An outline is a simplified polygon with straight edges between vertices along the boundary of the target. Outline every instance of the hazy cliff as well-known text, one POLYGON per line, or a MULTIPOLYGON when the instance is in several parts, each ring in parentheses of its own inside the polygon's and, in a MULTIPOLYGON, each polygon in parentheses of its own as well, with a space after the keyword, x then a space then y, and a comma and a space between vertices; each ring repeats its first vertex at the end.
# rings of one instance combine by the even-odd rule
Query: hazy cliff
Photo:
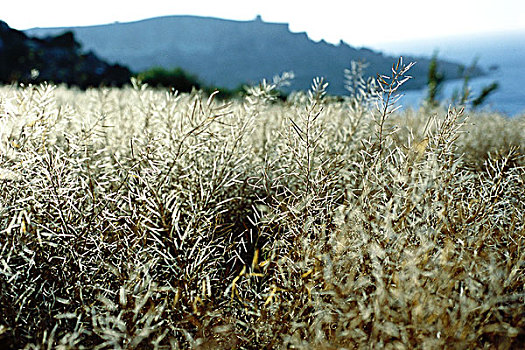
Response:
MULTIPOLYGON (((324 76, 329 80, 331 93, 344 94, 343 79, 343 72, 350 64, 350 60, 365 60, 371 64, 367 72, 372 76, 379 72, 388 73, 392 64, 396 59, 365 48, 356 49, 341 41, 337 46, 323 41, 314 43, 305 33, 292 33, 286 23, 265 23, 259 17, 252 21, 237 21, 191 16, 171 16, 156 18, 135 22, 82 27, 54 28, 36 28, 24 31, 28 34, 40 37, 71 30, 85 49, 93 51, 105 59, 126 65, 136 72, 155 66, 161 66, 167 68, 180 67, 199 76, 204 82, 232 88, 244 82, 255 82, 285 71, 293 71, 296 77, 292 86, 295 90, 308 88, 314 76, 324 76)), ((420 87, 426 83, 426 73, 428 69, 429 59, 405 57, 406 61, 412 60, 418 62, 411 72, 415 78, 408 87, 420 87)), ((459 65, 451 62, 441 61, 439 66, 448 79, 458 78, 459 65)))

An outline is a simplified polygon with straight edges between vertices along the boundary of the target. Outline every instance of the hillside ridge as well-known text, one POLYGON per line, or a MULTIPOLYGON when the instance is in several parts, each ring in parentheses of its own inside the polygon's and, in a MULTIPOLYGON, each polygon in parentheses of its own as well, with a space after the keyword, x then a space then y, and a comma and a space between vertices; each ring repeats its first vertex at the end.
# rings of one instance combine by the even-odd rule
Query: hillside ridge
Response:
MULTIPOLYGON (((291 32, 288 23, 276 23, 263 21, 260 16, 248 21, 238 21, 219 18, 184 15, 156 17, 137 21, 77 27, 34 28, 24 31, 29 35, 40 37, 59 34, 65 31, 72 31, 85 50, 91 50, 108 61, 125 65, 137 72, 156 66, 167 68, 180 67, 196 75, 206 83, 231 88, 246 83, 256 83, 264 78, 270 78, 284 71, 293 71, 296 77, 290 89, 308 89, 313 78, 317 76, 324 76, 330 83, 329 92, 335 94, 345 94, 344 83, 344 69, 349 67, 352 60, 364 60, 370 64, 367 74, 374 76, 378 73, 389 73, 392 64, 398 58, 365 48, 355 48, 342 41, 336 45, 323 41, 312 41, 305 32, 291 32)), ((416 78, 407 84, 407 88, 420 88, 426 84, 426 76, 430 59, 423 57, 405 57, 405 61, 418 61, 410 73, 416 78)), ((447 79, 460 78, 460 64, 448 61, 440 60, 439 67, 447 79)), ((474 75, 482 74, 480 69, 474 75)))

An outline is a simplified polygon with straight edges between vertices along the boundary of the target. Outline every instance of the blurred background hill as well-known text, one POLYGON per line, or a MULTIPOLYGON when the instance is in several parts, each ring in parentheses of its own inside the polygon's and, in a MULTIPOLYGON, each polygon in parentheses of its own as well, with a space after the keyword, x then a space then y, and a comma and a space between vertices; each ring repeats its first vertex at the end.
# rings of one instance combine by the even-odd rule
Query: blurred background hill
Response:
MULTIPOLYGON (((292 33, 287 23, 266 23, 259 16, 250 21, 238 21, 196 16, 168 16, 133 22, 81 27, 37 28, 26 30, 25 34, 41 38, 52 35, 59 35, 67 31, 72 32, 84 48, 111 62, 126 65, 133 71, 138 72, 159 66, 168 69, 179 67, 211 85, 233 88, 245 83, 256 83, 264 78, 268 79, 284 71, 293 71, 295 75, 290 90, 307 90, 315 76, 324 76, 330 83, 329 92, 333 94, 346 94, 344 87, 344 69, 349 67, 352 59, 366 61, 369 65, 367 73, 372 76, 379 72, 387 74, 396 58, 367 48, 355 48, 341 41, 336 45, 323 41, 315 42, 304 33, 292 33)), ((406 62, 413 60, 419 62, 410 72, 416 78, 407 83, 407 88, 422 88, 426 83, 426 76, 430 60, 428 55, 424 57, 405 57, 406 62)), ((446 80, 460 77, 460 64, 451 61, 441 60, 438 65, 446 80)), ((482 71, 477 68, 472 75, 481 75, 482 71)))

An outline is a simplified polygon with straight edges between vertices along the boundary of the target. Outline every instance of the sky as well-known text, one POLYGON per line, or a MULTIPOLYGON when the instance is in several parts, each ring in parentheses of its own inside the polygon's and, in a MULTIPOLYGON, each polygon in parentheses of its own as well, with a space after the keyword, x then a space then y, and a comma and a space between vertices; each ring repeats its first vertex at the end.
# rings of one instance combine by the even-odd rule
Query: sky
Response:
POLYGON ((63 0, 16 0, 3 0, 0 9, 0 18, 12 27, 21 30, 36 27, 54 27, 104 24, 118 21, 125 22, 166 15, 188 15, 207 16, 238 20, 252 20, 258 15, 262 16, 263 21, 289 23, 291 32, 307 32, 310 38, 317 41, 323 39, 332 43, 337 43, 341 40, 355 46, 369 46, 420 39, 456 36, 518 30, 525 29, 525 0, 441 0, 437 1, 415 0, 396 1, 392 0, 319 0, 305 1, 265 0, 261 1, 207 0, 147 0, 143 1, 117 0, 83 0, 79 1, 63 0))

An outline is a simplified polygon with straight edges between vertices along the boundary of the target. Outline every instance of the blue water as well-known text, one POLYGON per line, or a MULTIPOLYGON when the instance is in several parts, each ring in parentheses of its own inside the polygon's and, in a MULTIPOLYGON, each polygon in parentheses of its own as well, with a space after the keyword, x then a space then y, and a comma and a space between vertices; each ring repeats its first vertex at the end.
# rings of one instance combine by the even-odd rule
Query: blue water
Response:
MULTIPOLYGON (((489 96, 481 109, 499 112, 509 116, 514 116, 525 114, 525 31, 505 33, 472 36, 468 38, 452 38, 414 42, 385 44, 376 47, 386 52, 399 55, 405 54, 430 56, 437 48, 439 57, 463 63, 467 66, 471 64, 474 59, 478 58, 479 65, 487 70, 489 75, 471 80, 469 84, 472 91, 472 96, 477 97, 482 88, 497 80, 499 88, 489 96), (499 66, 497 70, 491 72, 488 68, 495 65, 499 66)), ((426 95, 426 89, 415 91, 408 91, 400 102, 405 106, 416 107, 420 105, 421 101, 426 95)), ((447 103, 455 90, 461 91, 463 84, 463 80, 445 82, 441 92, 441 100, 447 103)))

